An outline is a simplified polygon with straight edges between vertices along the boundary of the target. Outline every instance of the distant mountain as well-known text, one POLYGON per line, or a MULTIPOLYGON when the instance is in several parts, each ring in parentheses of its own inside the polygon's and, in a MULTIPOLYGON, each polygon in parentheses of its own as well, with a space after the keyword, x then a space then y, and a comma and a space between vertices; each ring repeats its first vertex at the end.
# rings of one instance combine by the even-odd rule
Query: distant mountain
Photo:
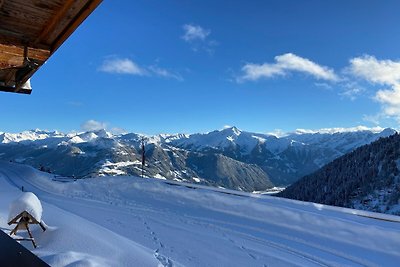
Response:
POLYGON ((294 199, 332 205, 400 215, 400 135, 396 134, 389 137, 380 139, 368 145, 364 145, 324 166, 319 170, 302 178, 277 195, 279 196, 294 199))
POLYGON ((149 136, 133 133, 114 135, 103 130, 80 133, 68 134, 35 130, 15 134, 7 133, 0 133, 0 160, 20 162, 58 174, 83 178, 108 175, 141 175, 141 140, 145 142, 146 159, 145 176, 157 178, 191 182, 247 191, 260 191, 276 186, 289 185, 301 177, 314 171, 336 158, 345 154, 362 145, 370 143, 381 137, 388 136, 396 132, 391 129, 361 129, 312 132, 299 131, 283 137, 242 131, 234 127, 202 134, 166 134, 149 136))
POLYGON ((210 132, 205 134, 197 134, 187 135, 170 142, 173 146, 192 151, 211 154, 221 154, 239 161, 250 164, 254 164, 258 166, 267 174, 274 185, 282 186, 289 185, 301 177, 318 169, 336 158, 345 154, 362 145, 371 143, 381 137, 387 137, 397 132, 392 129, 378 129, 374 131, 361 128, 355 128, 348 131, 338 129, 334 131, 309 132, 299 131, 280 138, 272 135, 260 134, 241 131, 235 127, 231 127, 223 130, 210 132))

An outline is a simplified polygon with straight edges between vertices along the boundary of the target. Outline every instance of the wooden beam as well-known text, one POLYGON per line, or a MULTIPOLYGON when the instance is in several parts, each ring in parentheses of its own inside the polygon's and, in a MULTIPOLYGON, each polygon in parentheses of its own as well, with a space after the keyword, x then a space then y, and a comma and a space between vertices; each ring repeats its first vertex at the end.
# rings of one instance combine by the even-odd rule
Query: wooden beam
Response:
POLYGON ((45 26, 42 30, 38 37, 35 41, 35 43, 40 43, 44 40, 45 40, 49 33, 53 31, 55 27, 59 24, 61 19, 64 18, 67 12, 75 2, 75 0, 67 0, 60 10, 53 16, 51 20, 44 25, 45 26))
POLYGON ((32 42, 26 41, 28 40, 24 36, 17 33, 11 33, 8 31, 4 30, 0 28, 0 40, 1 44, 7 45, 22 46, 28 45, 29 47, 39 49, 46 50, 50 50, 51 46, 46 44, 41 43, 37 43, 35 44, 32 42))
MULTIPOLYGON (((24 47, 10 45, 0 44, 0 66, 3 65, 15 67, 22 66, 25 60, 24 53, 24 47)), ((27 50, 27 58, 44 62, 50 57, 50 51, 48 50, 39 49, 28 47, 27 50)))
POLYGON ((5 69, 7 69, 15 67, 15 65, 13 64, 7 63, 9 62, 4 62, 0 60, 0 70, 5 69))
POLYGON ((50 55, 50 51, 46 50, 39 49, 27 47, 23 47, 8 45, 0 44, 0 66, 6 74, 1 76, 1 82, 8 88, 6 89, 2 88, 7 91, 12 90, 16 92, 23 91, 21 88, 43 63, 48 59, 50 55))
POLYGON ((63 31, 52 44, 52 53, 54 53, 61 45, 76 29, 97 7, 102 1, 103 0, 90 0, 80 11, 75 17, 63 31))
POLYGON ((6 74, 3 81, 6 86, 13 86, 15 83, 15 79, 16 69, 9 69, 6 74))

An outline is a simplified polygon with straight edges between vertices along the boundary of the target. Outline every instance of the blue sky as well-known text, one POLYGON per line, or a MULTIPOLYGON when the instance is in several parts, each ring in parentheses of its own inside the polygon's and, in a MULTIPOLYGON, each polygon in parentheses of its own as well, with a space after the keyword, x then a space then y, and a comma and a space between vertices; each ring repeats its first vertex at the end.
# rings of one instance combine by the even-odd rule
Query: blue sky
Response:
POLYGON ((31 96, 1 93, 0 113, 10 116, 0 116, 1 131, 14 132, 37 128, 68 132, 103 127, 109 130, 149 133, 205 132, 232 124, 243 130, 259 132, 291 131, 297 128, 314 129, 333 127, 352 127, 357 125, 391 127, 397 128, 400 120, 400 32, 399 1, 206 1, 169 1, 157 0, 119 1, 103 1, 99 7, 35 75, 32 80, 33 92, 31 96))

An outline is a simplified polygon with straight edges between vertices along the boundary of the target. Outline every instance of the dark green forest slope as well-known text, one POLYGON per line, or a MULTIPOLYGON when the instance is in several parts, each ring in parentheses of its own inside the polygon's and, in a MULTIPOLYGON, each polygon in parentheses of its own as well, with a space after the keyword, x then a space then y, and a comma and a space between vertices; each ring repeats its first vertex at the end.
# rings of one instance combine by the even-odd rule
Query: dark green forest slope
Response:
POLYGON ((395 134, 389 137, 380 139, 368 145, 361 146, 352 152, 338 158, 315 172, 300 179, 278 195, 282 197, 331 205, 353 208, 400 215, 400 134, 395 134))

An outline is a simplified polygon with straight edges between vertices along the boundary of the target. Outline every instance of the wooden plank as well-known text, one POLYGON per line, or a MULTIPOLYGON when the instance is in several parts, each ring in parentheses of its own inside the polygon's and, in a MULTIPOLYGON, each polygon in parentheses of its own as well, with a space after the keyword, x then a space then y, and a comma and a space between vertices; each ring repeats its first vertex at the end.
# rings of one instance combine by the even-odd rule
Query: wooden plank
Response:
MULTIPOLYGON (((22 66, 24 61, 24 48, 22 47, 9 45, 5 45, 0 43, 0 64, 2 65, 18 67, 18 66, 22 66)), ((49 50, 45 50, 33 48, 28 47, 27 53, 27 57, 30 59, 38 60, 39 61, 44 62, 48 59, 50 55, 50 51, 49 50)))
POLYGON ((54 29, 60 22, 65 16, 65 15, 69 10, 74 3, 76 1, 72 0, 66 0, 66 1, 62 7, 62 8, 58 10, 58 12, 54 15, 53 16, 50 21, 47 22, 44 26, 40 34, 36 40, 35 39, 35 43, 39 43, 49 35, 49 33, 54 32, 54 29))
POLYGON ((5 76, 3 81, 6 87, 7 86, 13 86, 15 83, 15 79, 16 71, 18 70, 14 69, 10 69, 12 70, 8 70, 5 76))
POLYGON ((25 40, 29 40, 29 37, 25 36, 24 34, 13 32, 7 31, 3 29, 2 30, 0 25, 0 39, 2 44, 8 45, 12 45, 23 46, 28 44, 30 47, 40 49, 46 50, 50 50, 50 46, 45 44, 36 44, 30 43, 25 40))
MULTIPOLYGON (((15 64, 11 64, 14 62, 2 61, 0 57, 0 70, 9 69, 15 67, 15 64)), ((0 77, 0 82, 2 79, 0 75, 0 77)), ((18 61, 17 63, 19 63, 18 61)))
POLYGON ((76 29, 97 7, 102 1, 103 0, 90 0, 86 5, 64 30, 64 32, 60 35, 58 37, 53 44, 52 48, 52 52, 56 51, 59 47, 76 29))
POLYGON ((71 1, 66 3, 67 7, 64 11, 64 15, 59 17, 57 23, 53 29, 46 37, 46 42, 45 43, 49 44, 53 44, 57 38, 61 35, 74 19, 78 16, 80 11, 85 8, 86 4, 87 6, 88 1, 71 1))
POLYGON ((24 61, 24 57, 23 56, 19 56, 7 54, 3 53, 0 49, 0 69, 7 69, 15 67, 22 66, 24 61))
POLYGON ((31 45, 39 35, 43 28, 56 12, 60 8, 65 0, 59 1, 38 0, 30 1, 12 0, 14 1, 6 1, 3 8, 0 11, 0 31, 2 31, 2 35, 16 37, 20 40, 19 45, 24 45, 28 44, 31 45), (7 30, 10 34, 7 34, 7 30))

